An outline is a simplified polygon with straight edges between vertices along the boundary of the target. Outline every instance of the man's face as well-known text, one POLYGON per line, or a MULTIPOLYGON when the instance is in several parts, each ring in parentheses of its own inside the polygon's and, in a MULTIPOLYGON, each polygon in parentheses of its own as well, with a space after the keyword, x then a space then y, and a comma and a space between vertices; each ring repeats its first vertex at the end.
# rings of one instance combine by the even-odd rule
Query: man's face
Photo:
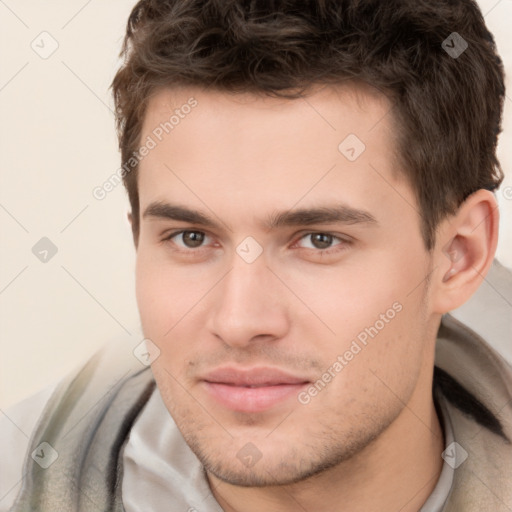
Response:
POLYGON ((426 335, 430 317, 426 279, 430 262, 421 237, 417 203, 410 185, 396 176, 391 109, 387 99, 364 89, 326 87, 298 101, 197 90, 162 90, 152 98, 147 110, 140 144, 151 138, 157 143, 141 161, 138 181, 141 214, 137 256, 137 297, 144 333, 162 351, 151 367, 164 402, 186 440, 209 472, 236 485, 259 485, 297 481, 354 456, 387 429, 430 377, 432 344, 426 335), (198 212, 211 222, 195 219, 172 207, 198 212), (167 135, 161 127, 176 111, 180 109, 167 135), (304 209, 315 212, 292 215, 304 209))

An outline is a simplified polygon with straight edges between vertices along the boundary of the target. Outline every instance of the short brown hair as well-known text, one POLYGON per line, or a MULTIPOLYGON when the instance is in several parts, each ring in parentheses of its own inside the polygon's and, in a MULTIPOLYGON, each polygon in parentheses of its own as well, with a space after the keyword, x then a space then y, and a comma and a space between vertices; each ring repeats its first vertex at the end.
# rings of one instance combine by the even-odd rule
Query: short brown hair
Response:
MULTIPOLYGON (((229 92, 251 92, 286 98, 299 98, 314 84, 339 84, 347 80, 363 81, 385 93, 392 101, 398 139, 397 152, 401 168, 415 192, 422 216, 422 234, 428 251, 434 247, 436 226, 445 216, 455 213, 459 205, 472 193, 481 188, 495 190, 503 179, 503 172, 495 154, 505 93, 503 65, 497 53, 494 40, 475 1, 465 0, 139 0, 130 14, 120 55, 124 60, 112 83, 116 114, 116 124, 122 161, 126 162, 138 148, 147 103, 152 93, 163 86, 201 86, 229 92), (454 37, 468 47, 461 55, 455 55, 446 50, 455 45, 454 37)), ((123 175, 132 210, 134 237, 139 237, 139 202, 137 184, 137 168, 123 175)))

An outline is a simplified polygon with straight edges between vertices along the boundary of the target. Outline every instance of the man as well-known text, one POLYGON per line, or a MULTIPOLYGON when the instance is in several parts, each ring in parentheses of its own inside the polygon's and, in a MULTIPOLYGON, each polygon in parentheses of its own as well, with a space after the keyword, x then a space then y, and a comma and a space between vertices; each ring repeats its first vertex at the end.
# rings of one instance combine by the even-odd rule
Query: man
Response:
MULTIPOLYGON (((447 314, 472 298, 491 269, 505 281, 511 274, 493 262, 497 242, 498 212, 494 192, 503 179, 495 153, 504 93, 502 65, 474 1, 323 1, 311 2, 141 1, 131 12, 122 54, 126 57, 113 82, 125 182, 131 205, 130 217, 137 254, 137 298, 145 339, 134 351, 117 346, 101 352, 57 388, 46 405, 33 435, 22 472, 24 482, 11 510, 330 511, 503 511, 512 509, 512 375, 510 367, 482 338, 447 314)), ((506 334, 498 322, 488 342, 504 342, 506 334)))

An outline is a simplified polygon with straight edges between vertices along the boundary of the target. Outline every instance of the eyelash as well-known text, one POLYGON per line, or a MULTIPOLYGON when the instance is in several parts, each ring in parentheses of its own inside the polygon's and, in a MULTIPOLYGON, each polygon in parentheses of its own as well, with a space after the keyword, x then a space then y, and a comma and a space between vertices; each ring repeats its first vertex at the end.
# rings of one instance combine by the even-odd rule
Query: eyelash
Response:
MULTIPOLYGON (((309 236, 317 234, 326 235, 331 237, 335 240, 342 242, 333 248, 323 249, 315 249, 305 248, 305 249, 314 251, 315 254, 324 255, 328 256, 328 255, 341 252, 347 249, 352 243, 350 240, 344 239, 333 234, 326 232, 317 231, 315 232, 309 232, 300 236, 294 245, 299 241, 309 236)), ((171 233, 162 239, 162 243, 171 242, 173 238, 184 233, 199 233, 204 234, 208 237, 209 235, 203 231, 190 229, 185 230, 180 230, 171 233)), ((196 249, 191 248, 187 249, 172 249, 175 251, 184 255, 192 257, 196 256, 205 247, 200 247, 196 249)))

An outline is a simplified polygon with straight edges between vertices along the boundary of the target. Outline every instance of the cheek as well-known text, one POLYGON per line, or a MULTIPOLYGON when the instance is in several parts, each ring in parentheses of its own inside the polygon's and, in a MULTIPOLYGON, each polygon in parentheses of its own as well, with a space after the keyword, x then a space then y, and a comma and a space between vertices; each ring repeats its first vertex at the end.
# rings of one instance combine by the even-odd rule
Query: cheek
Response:
POLYGON ((140 245, 137 253, 136 266, 136 297, 142 324, 146 337, 160 339, 175 323, 175 318, 178 314, 179 304, 178 290, 172 286, 172 276, 167 275, 169 271, 169 266, 164 265, 156 258, 151 251, 140 245))
MULTIPOLYGON (((398 315, 397 309, 405 306, 410 299, 407 295, 411 288, 409 284, 414 280, 405 275, 391 255, 376 251, 372 259, 358 252, 354 258, 348 258, 340 265, 331 268, 321 267, 305 272, 297 272, 290 268, 280 276, 314 315, 302 315, 311 317, 310 325, 322 330, 327 342, 332 346, 333 342, 347 343, 360 333, 372 327, 376 322, 379 331, 388 329, 398 315)), ((298 304, 297 311, 302 308, 298 304)))
MULTIPOLYGON (((294 281, 292 288, 329 328, 330 332, 318 321, 314 320, 307 329, 311 329, 311 324, 315 324, 317 333, 324 332, 323 336, 312 338, 317 340, 317 349, 327 369, 341 359, 343 370, 335 372, 337 385, 353 392, 370 386, 375 393, 374 385, 385 393, 382 382, 406 395, 410 392, 420 369, 425 346, 426 314, 423 298, 427 269, 418 250, 418 257, 411 260, 410 255, 404 260, 401 256, 401 251, 388 249, 355 259, 345 266, 327 275, 307 275, 294 281)), ((314 332, 309 331, 307 337, 314 336, 314 332)))
POLYGON ((353 424, 396 415, 409 400, 417 384, 421 368, 421 351, 422 341, 406 317, 408 309, 404 308, 383 327, 373 317, 357 322, 350 321, 353 335, 341 336, 337 344, 325 345, 322 359, 325 363, 324 374, 317 377, 322 380, 327 379, 331 382, 312 400, 314 409, 319 414, 325 414, 324 405, 330 404, 332 413, 344 415, 343 421, 353 424))
POLYGON ((139 245, 136 261, 136 295, 138 307, 141 316, 142 322, 145 327, 152 325, 148 322, 153 315, 159 317, 156 313, 164 302, 163 289, 156 278, 156 273, 157 265, 153 265, 142 247, 139 245))
POLYGON ((136 297, 142 326, 145 337, 150 339, 159 346, 162 355, 161 360, 166 362, 167 367, 172 361, 172 365, 175 370, 179 361, 184 361, 193 358, 193 350, 198 348, 188 340, 201 339, 198 331, 205 322, 197 320, 199 316, 203 314, 204 297, 211 286, 204 276, 185 272, 183 268, 169 263, 162 251, 156 251, 140 246, 137 256, 136 265, 136 297))

